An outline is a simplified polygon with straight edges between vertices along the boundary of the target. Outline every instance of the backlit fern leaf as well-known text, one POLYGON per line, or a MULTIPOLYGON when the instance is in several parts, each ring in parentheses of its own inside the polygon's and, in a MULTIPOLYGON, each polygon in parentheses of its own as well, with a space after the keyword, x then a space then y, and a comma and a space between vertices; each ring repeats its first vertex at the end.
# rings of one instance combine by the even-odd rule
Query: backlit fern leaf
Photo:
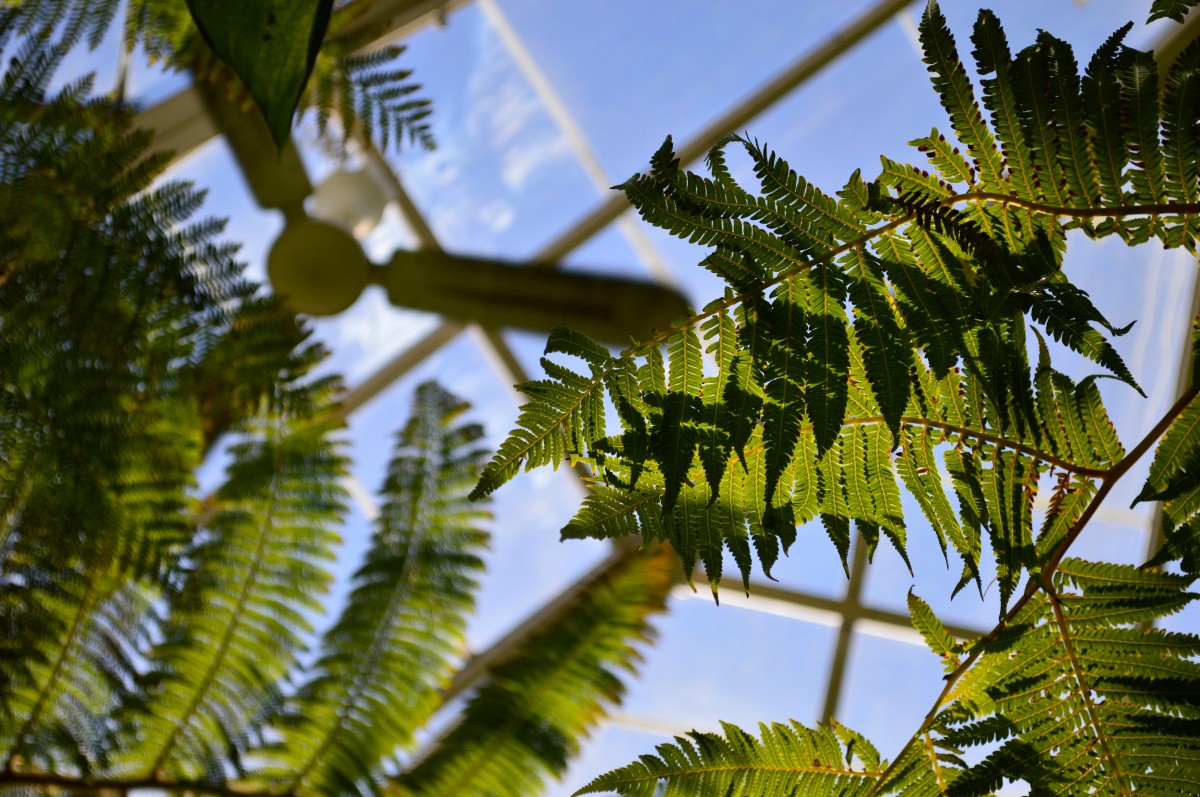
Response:
POLYGON ((1003 165, 992 134, 984 122, 969 79, 956 50, 955 41, 939 8, 931 2, 922 20, 919 31, 925 61, 932 76, 933 86, 949 116, 956 135, 966 148, 984 190, 1004 191, 1003 165))
POLYGON ((134 711, 138 743, 128 748, 126 767, 139 767, 147 777, 156 773, 183 780, 219 780, 228 744, 245 750, 256 738, 256 729, 280 697, 279 682, 292 666, 310 628, 303 612, 319 610, 318 598, 329 579, 326 568, 335 525, 344 510, 342 491, 337 485, 345 466, 330 435, 337 426, 321 417, 334 385, 320 383, 287 385, 272 397, 271 407, 250 422, 243 441, 234 446, 228 482, 214 499, 215 511, 185 555, 192 564, 163 627, 163 641, 147 653, 154 667, 146 677, 144 706, 134 711), (275 653, 266 661, 256 652, 266 647, 275 653))
POLYGON ((449 729, 389 784, 393 795, 489 794, 498 797, 521 797, 538 792, 548 777, 560 777, 580 738, 608 706, 619 702, 623 689, 618 673, 635 669, 640 659, 638 648, 653 634, 646 619, 661 608, 673 582, 669 554, 628 551, 614 555, 600 572, 567 605, 516 654, 492 668, 487 682, 470 698, 460 722, 449 729))
POLYGON ((279 781, 284 789, 343 794, 374 791, 381 763, 414 743, 413 736, 440 703, 439 691, 464 640, 465 619, 473 604, 474 576, 483 567, 479 554, 487 537, 477 526, 487 513, 466 503, 465 496, 479 469, 481 428, 457 422, 466 406, 434 384, 427 383, 417 388, 413 415, 398 437, 396 454, 382 491, 386 499, 369 553, 355 577, 352 594, 336 625, 326 634, 311 675, 271 723, 280 727, 283 741, 260 752, 271 764, 257 776, 279 781))
MULTIPOLYGON (((981 14, 973 40, 995 133, 983 118, 941 12, 931 3, 920 28, 927 61, 965 155, 937 133, 915 141, 937 173, 886 159, 876 184, 850 181, 836 199, 824 195, 757 142, 730 136, 709 157, 713 179, 682 172, 668 142, 652 157, 650 173, 635 176, 621 187, 646 220, 712 250, 703 264, 730 284, 725 295, 678 325, 617 355, 586 355, 592 378, 550 367, 551 381, 532 384, 520 426, 478 485, 477 495, 493 490, 524 461, 534 465, 570 457, 592 462, 605 490, 621 489, 652 471, 656 481, 640 490, 632 515, 593 514, 567 532, 611 537, 647 526, 649 492, 663 489, 663 520, 643 536, 673 539, 686 563, 701 557, 714 572, 712 511, 740 467, 740 488, 719 511, 734 521, 724 539, 741 564, 743 527, 768 564, 791 540, 797 520, 820 515, 838 548, 847 549, 851 521, 871 540, 885 531, 903 548, 903 522, 876 502, 901 476, 943 540, 963 556, 965 580, 979 580, 980 537, 986 531, 997 554, 1004 600, 1010 598, 1022 572, 1051 550, 1099 479, 1124 457, 1091 379, 1077 385, 1045 364, 1032 369, 1025 354, 1027 327, 1053 338, 1136 388, 1132 375, 1106 336, 1122 334, 1060 270, 1069 226, 1135 241, 1152 234, 1168 245, 1191 246, 1194 210, 1185 200, 1200 173, 1180 119, 1189 118, 1192 57, 1186 53, 1168 73, 1168 120, 1162 121, 1149 81, 1151 60, 1123 44, 1123 30, 1104 42, 1081 78, 1069 45, 1046 34, 1014 56, 994 15, 981 14), (700 391, 667 377, 660 350, 687 351, 697 325, 717 356, 700 378, 700 391), (858 483, 862 441, 845 450, 848 427, 886 426, 888 461, 875 457, 866 473, 877 482, 870 492, 858 483), (1066 479, 1038 540, 1029 508, 1041 476, 1050 469, 1066 479), (720 147, 743 143, 763 192, 756 196, 735 184, 720 147), (617 407, 624 433, 613 435, 581 407, 605 391, 617 407), (960 517, 935 474, 946 456, 960 517), (621 379, 618 393, 609 374, 637 372, 639 379, 621 379), (677 504, 699 514, 679 517, 677 504)), ((623 502, 601 499, 612 512, 623 502)))
POLYGON ((1124 566, 1063 560, 1051 586, 1028 602, 997 637, 977 642, 981 656, 955 687, 954 703, 944 710, 939 743, 958 748, 1000 741, 1002 746, 979 764, 968 768, 955 783, 954 794, 984 794, 999 787, 1002 778, 1018 770, 1033 789, 1096 794, 1173 794, 1187 791, 1191 770, 1200 760, 1194 739, 1192 698, 1200 677, 1200 668, 1191 660, 1200 646, 1195 636, 1137 629, 1136 623, 1179 611, 1195 597, 1185 591, 1192 579, 1124 566))
POLYGON ((600 776, 575 794, 613 792, 630 797, 653 797, 661 781, 666 781, 666 795, 735 794, 746 797, 773 797, 780 794, 833 795, 844 797, 867 794, 882 774, 879 753, 863 737, 839 726, 810 729, 794 722, 790 724, 761 725, 759 738, 729 723, 722 723, 723 734, 693 732, 686 738, 676 737, 674 743, 659 744, 656 755, 643 755, 639 761, 600 776))
POLYGON ((1154 0, 1148 20, 1149 22, 1165 18, 1181 23, 1187 11, 1196 4, 1193 0, 1154 0))
MULTIPOLYGON (((973 53, 982 78, 984 107, 989 111, 995 133, 1003 154, 1002 167, 1007 169, 1009 184, 1018 196, 1030 200, 1041 199, 1034 171, 1034 164, 1026 132, 1032 132, 1023 127, 1018 108, 1013 75, 1014 64, 1005 35, 995 14, 985 9, 979 13, 972 36, 975 47, 973 53)), ((1030 96, 1029 100, 1038 101, 1042 98, 1030 96)))
MULTIPOLYGON (((526 470, 548 464, 556 467, 568 454, 580 456, 604 436, 603 379, 613 368, 610 355, 602 347, 580 335, 563 330, 563 334, 551 338, 551 344, 557 351, 581 357, 592 366, 592 377, 588 378, 545 360, 554 378, 526 384, 521 388, 533 399, 525 404, 517 422, 519 427, 501 446, 485 468, 471 496, 476 499, 485 496, 513 477, 523 464, 526 470)), ((645 391, 650 394, 665 395, 665 384, 662 389, 645 391)))

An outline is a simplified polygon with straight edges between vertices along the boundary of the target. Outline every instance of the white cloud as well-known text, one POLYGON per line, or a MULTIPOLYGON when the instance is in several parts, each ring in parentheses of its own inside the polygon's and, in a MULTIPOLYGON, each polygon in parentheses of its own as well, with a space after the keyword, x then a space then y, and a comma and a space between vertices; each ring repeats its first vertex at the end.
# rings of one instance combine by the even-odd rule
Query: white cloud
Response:
POLYGON ((381 222, 363 241, 364 248, 372 262, 385 263, 389 261, 397 250, 411 250, 417 247, 416 238, 406 222, 400 215, 394 203, 389 203, 385 208, 381 222))
POLYGON ((501 179, 508 188, 515 192, 520 190, 531 176, 540 170, 570 158, 571 154, 569 144, 562 135, 532 137, 510 147, 501 154, 501 179))
POLYGON ((402 350, 407 348, 433 329, 438 322, 435 316, 394 307, 389 304, 385 292, 378 288, 368 288, 352 308, 338 317, 336 349, 343 352, 353 350, 361 353, 347 369, 348 382, 352 384, 373 372, 402 350))
POLYGON ((478 216, 494 233, 500 233, 509 227, 516 218, 516 212, 512 205, 502 199, 496 199, 480 208, 478 216))
POLYGON ((534 90, 521 73, 495 34, 489 31, 484 40, 481 56, 468 84, 468 92, 471 108, 467 121, 468 134, 498 151, 502 182, 510 190, 516 192, 523 188, 530 177, 540 170, 570 157, 570 148, 563 134, 554 123, 534 90))

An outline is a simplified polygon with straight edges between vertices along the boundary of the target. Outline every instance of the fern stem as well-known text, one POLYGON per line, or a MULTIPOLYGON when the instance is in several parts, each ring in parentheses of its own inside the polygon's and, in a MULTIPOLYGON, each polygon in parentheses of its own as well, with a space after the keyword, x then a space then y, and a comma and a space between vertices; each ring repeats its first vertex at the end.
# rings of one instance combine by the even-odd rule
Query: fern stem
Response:
POLYGON ((1104 758, 1108 759, 1113 768, 1113 776, 1119 781, 1122 795, 1130 795, 1133 791, 1126 776, 1121 773, 1115 756, 1102 729, 1096 706, 1091 697, 1091 691, 1085 679, 1083 670, 1073 644, 1058 594, 1050 580, 1043 575, 1042 585, 1051 606, 1062 643, 1088 717, 1088 721, 1095 733, 1104 758))
POLYGON ((992 201, 1003 204, 1016 206, 1045 215, 1078 218, 1095 218, 1149 215, 1187 215, 1200 214, 1200 203, 1158 203, 1112 207, 1078 208, 1048 205, 1005 194, 990 192, 973 192, 945 199, 937 204, 945 206, 965 201, 992 201))
POLYGON ((153 776, 138 778, 98 778, 55 773, 34 773, 0 772, 0 788, 22 786, 46 789, 60 789, 90 793, 116 792, 126 796, 131 792, 148 789, 210 797, 296 797, 295 793, 289 793, 248 788, 243 789, 233 785, 220 785, 204 781, 176 781, 153 776))
MULTIPOLYGON (((983 431, 975 430, 925 418, 903 416, 899 419, 901 424, 945 431, 987 442, 1019 452, 1068 472, 1087 477, 1102 478, 1108 474, 1110 470, 1085 467, 1070 462, 1031 446, 983 431)), ((868 422, 883 423, 887 420, 880 416, 872 416, 859 419, 847 419, 844 425, 849 426, 868 422)))
MULTIPOLYGON (((288 793, 297 791, 344 730, 347 717, 357 709, 363 691, 370 683, 384 647, 391 642, 391 636, 396 616, 409 589, 410 576, 420 539, 409 540, 410 548, 403 567, 395 577, 396 588, 393 592, 384 617, 375 630, 369 651, 363 656, 355 674, 350 683, 345 689, 333 722, 326 731, 323 739, 305 763, 301 766, 287 788, 288 793)), ((419 518, 409 517, 408 522, 409 528, 418 528, 419 518)), ((420 510, 415 505, 410 511, 415 516, 420 510)))
MULTIPOLYGON (((1067 551, 1099 508, 1101 503, 1113 487, 1154 444, 1200 393, 1200 389, 1194 386, 1187 389, 1156 424, 1128 454, 1101 478, 1101 485, 1095 496, 1056 549, 1041 568, 1040 578, 1031 578, 1025 591, 987 636, 987 640, 995 638, 1024 608, 1032 598, 1050 584, 1050 578, 1067 551)), ((940 710, 964 674, 971 668, 982 652, 982 646, 976 644, 958 666, 945 677, 945 685, 917 731, 894 758, 878 783, 865 797, 871 797, 883 793, 878 790, 888 784, 888 776, 919 739, 930 730, 940 710)))
MULTIPOLYGON (((261 524, 259 538, 252 566, 243 585, 228 625, 213 656, 210 667, 198 685, 192 700, 175 724, 175 729, 155 758, 149 770, 152 776, 163 766, 167 758, 178 742, 181 735, 190 723, 195 712, 199 707, 218 672, 242 619, 242 613, 263 563, 272 523, 270 519, 274 512, 276 492, 274 476, 268 488, 268 493, 272 498, 271 511, 261 524)), ((279 449, 277 445, 272 455, 274 459, 272 472, 277 477, 281 466, 279 449)))
POLYGON ((84 625, 84 618, 90 615, 93 603, 93 596, 99 579, 89 579, 89 583, 74 618, 71 628, 50 672, 45 683, 39 693, 33 708, 15 737, 4 766, 4 774, 15 773, 14 767, 19 759, 19 755, 25 744, 25 739, 33 730, 45 711, 65 665, 72 657, 78 637, 84 625))
POLYGON ((923 734, 925 746, 930 759, 931 766, 935 774, 939 788, 944 793, 946 789, 946 784, 942 774, 941 767, 939 766, 937 754, 930 734, 927 732, 923 734))
MULTIPOLYGON (((1095 496, 1058 548, 1050 557, 1042 568, 1043 578, 1055 570, 1064 555, 1116 483, 1154 444, 1200 392, 1198 388, 1194 386, 1187 389, 1158 422, 1136 446, 1102 478, 1102 483, 1095 496)), ((1031 583, 1031 588, 1035 587, 1037 583, 1031 583)))
MULTIPOLYGON (((829 262, 848 251, 864 246, 879 236, 917 219, 917 213, 913 212, 898 217, 812 259, 783 269, 770 279, 764 281, 751 291, 731 294, 719 301, 711 303, 706 309, 690 316, 622 352, 619 359, 627 359, 644 353, 663 344, 675 334, 744 302, 749 296, 762 294, 799 273, 819 264, 829 262)), ((1200 214, 1200 203, 1167 203, 1123 206, 1108 208, 1075 208, 1045 205, 1006 194, 981 191, 970 191, 941 199, 935 203, 939 208, 974 202, 993 202, 1017 206, 1045 215, 1079 218, 1118 217, 1148 215, 1185 215, 1200 214)))

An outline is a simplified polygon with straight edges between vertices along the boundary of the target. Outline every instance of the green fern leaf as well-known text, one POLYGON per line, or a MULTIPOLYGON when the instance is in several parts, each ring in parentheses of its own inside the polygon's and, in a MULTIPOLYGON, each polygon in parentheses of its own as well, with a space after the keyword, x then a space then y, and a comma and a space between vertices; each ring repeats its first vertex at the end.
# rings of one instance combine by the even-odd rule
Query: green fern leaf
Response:
POLYGON ((960 590, 970 579, 978 583, 980 578, 978 567, 981 550, 982 531, 990 519, 982 484, 982 477, 975 453, 959 449, 952 449, 944 452, 944 460, 958 502, 964 545, 958 549, 964 561, 964 573, 954 592, 960 590))
POLYGON ((1040 199, 1040 192, 1035 176, 1033 159, 1021 125, 1012 72, 1013 65, 1006 38, 997 17, 987 9, 979 11, 971 40, 975 46, 973 53, 980 75, 995 75, 982 78, 983 104, 990 114, 1009 174, 1010 183, 1018 196, 1031 200, 1040 199))
POLYGON ((939 201, 953 196, 953 191, 947 183, 936 175, 909 164, 900 163, 881 155, 881 170, 877 180, 879 184, 895 188, 897 195, 913 205, 927 204, 933 206, 939 201))
POLYGON ((600 776, 575 794, 579 795, 614 791, 626 797, 653 797, 661 780, 667 783, 667 794, 684 795, 736 794, 742 797, 771 797, 779 794, 838 795, 842 797, 868 794, 881 775, 879 758, 873 747, 855 732, 826 727, 807 728, 793 721, 790 725, 760 725, 760 739, 729 723, 722 723, 723 735, 691 731, 689 740, 677 736, 674 743, 659 745, 657 756, 646 755, 634 763, 600 776), (857 755, 862 762, 857 767, 851 759, 857 755))
POLYGON ((974 181, 973 169, 957 147, 947 140, 935 127, 928 136, 910 141, 908 145, 916 147, 918 151, 924 153, 937 170, 942 180, 956 185, 956 191, 963 186, 970 186, 974 181))
MULTIPOLYGON (((803 343, 807 336, 810 313, 805 312, 807 280, 798 277, 785 280, 771 300, 769 321, 772 338, 772 349, 764 367, 763 439, 766 449, 766 480, 764 500, 770 506, 781 475, 791 460, 800 434, 806 395, 815 389, 813 384, 804 384, 805 349, 803 343)), ((829 424, 840 428, 842 422, 839 418, 829 424)))
POLYGON ((866 231, 862 224, 835 201, 818 190, 773 153, 764 151, 756 141, 735 137, 745 148, 754 162, 756 176, 760 181, 764 197, 775 201, 788 211, 788 217, 798 219, 815 240, 828 244, 835 240, 845 242, 854 240, 866 231))
MULTIPOLYGON (((1062 129, 1058 123, 1058 114, 1078 95, 1063 97, 1059 92, 1072 90, 1070 83, 1074 75, 1073 58, 1070 62, 1071 74, 1056 74, 1055 66, 1067 66, 1053 62, 1056 53, 1043 32, 1036 43, 1018 52, 1010 67, 1013 95, 1016 100, 1022 136, 1027 144, 1032 163, 1032 177, 1043 201, 1061 207, 1073 204, 1067 193, 1067 178, 1062 168, 1063 154, 1060 150, 1062 129)), ((1064 122, 1070 124, 1069 112, 1064 122)), ((1069 142, 1071 132, 1066 137, 1069 142)))
POLYGON ((729 446, 736 454, 744 471, 747 467, 746 463, 745 448, 753 433, 763 405, 763 398, 759 393, 758 385, 754 381, 751 367, 746 359, 738 356, 731 364, 729 371, 729 378, 725 385, 723 399, 726 413, 723 419, 728 433, 729 446))
POLYGON ((1043 31, 1038 35, 1038 45, 1048 60, 1050 115, 1046 122, 1056 130, 1058 160, 1066 185, 1068 205, 1094 207, 1100 205, 1100 197, 1097 171, 1090 145, 1077 62, 1069 44, 1043 31))
POLYGON ((277 695, 277 682, 290 668, 309 628, 301 609, 314 610, 329 578, 323 566, 343 507, 338 482, 345 470, 331 437, 335 424, 319 418, 335 385, 317 382, 294 385, 283 409, 254 423, 247 440, 236 447, 228 481, 217 499, 218 510, 187 557, 195 563, 166 622, 162 641, 148 655, 155 665, 146 687, 147 699, 134 713, 139 743, 127 751, 128 765, 186 780, 208 778, 230 742, 244 749, 255 732, 255 724, 277 695), (266 663, 258 653, 263 648, 277 651, 266 663))
MULTIPOLYGON (((953 325, 945 320, 954 318, 960 297, 953 295, 957 288, 929 278, 923 270, 909 241, 904 237, 888 234, 875 245, 883 267, 894 288, 897 306, 906 328, 924 352, 930 366, 938 376, 943 376, 956 364, 959 347, 959 334, 953 325)), ((933 256, 933 249, 926 249, 927 256, 933 256)))
POLYGON ((425 724, 441 701, 439 691, 464 643, 465 620, 473 606, 472 591, 488 536, 477 527, 488 515, 465 502, 484 455, 478 446, 483 431, 476 425, 456 423, 466 405, 433 383, 417 387, 413 415, 400 434, 383 491, 385 501, 366 561, 354 576, 353 590, 339 620, 323 639, 321 656, 312 668, 312 675, 285 704, 276 723, 284 731, 281 743, 250 755, 269 762, 256 776, 279 784, 287 791, 314 790, 320 793, 355 793, 376 779, 381 763, 394 755, 396 749, 411 749, 416 731, 425 724))
POLYGON ((955 779, 955 793, 979 794, 999 787, 1002 778, 1018 771, 1034 790, 1073 793, 1187 793, 1190 770, 1200 763, 1192 739, 1191 705, 1200 670, 1192 659, 1200 646, 1196 636, 1138 629, 1135 624, 1177 611, 1195 598, 1185 591, 1192 579, 1125 566, 1064 560, 1046 593, 1031 599, 1010 621, 1011 632, 977 642, 980 657, 957 685, 957 707, 944 711, 942 743, 955 748, 1000 742, 999 749, 955 779))
MULTIPOLYGON (((1180 55, 1169 71, 1162 103, 1162 148, 1164 159, 1165 195, 1172 202, 1193 203, 1197 201, 1197 179, 1200 172, 1200 146, 1193 129, 1193 122, 1200 114, 1200 50, 1200 44, 1193 41, 1180 55)), ((1200 232, 1200 225, 1193 214, 1185 217, 1178 232, 1178 245, 1188 246, 1190 251, 1194 251, 1194 240, 1200 232)))
POLYGON ((1200 402, 1191 402, 1171 425, 1157 447, 1146 482, 1133 504, 1149 500, 1159 500, 1184 478, 1188 472, 1200 463, 1200 402))
POLYGON ((699 431, 695 423, 702 411, 697 398, 679 393, 669 393, 661 398, 660 408, 661 413, 651 434, 650 448, 659 464, 665 483, 665 489, 663 505, 664 512, 670 513, 685 482, 690 483, 689 476, 699 440, 699 431))
POLYGON ((1084 292, 1064 284, 1052 284, 1047 292, 1031 295, 1030 300, 1030 315, 1034 321, 1041 323, 1053 338, 1100 365, 1144 396, 1143 392, 1118 353, 1100 332, 1085 323, 1094 311, 1084 292))
POLYGON ((642 535, 644 544, 654 541, 663 543, 666 539, 662 524, 661 498, 664 490, 660 483, 652 486, 651 482, 660 481, 648 475, 640 485, 618 489, 611 488, 602 482, 593 482, 589 491, 576 515, 561 531, 562 539, 610 539, 642 535))
POLYGON ((899 324, 879 273, 880 265, 861 248, 847 254, 845 261, 850 277, 849 299, 855 308, 854 333, 862 347, 868 380, 894 442, 899 440, 900 420, 908 403, 910 392, 909 372, 912 366, 912 348, 899 324))
POLYGON ((986 126, 972 90, 970 81, 959 57, 945 18, 936 3, 931 3, 922 18, 919 29, 924 58, 932 77, 933 84, 949 116, 956 135, 965 146, 979 175, 981 185, 984 190, 1004 192, 1007 186, 1002 176, 1004 169, 1001 157, 991 132, 986 126))
POLYGON ((982 482, 989 509, 989 535, 997 565, 997 577, 1000 589, 1001 613, 1005 611, 1025 567, 1031 566, 1033 561, 1032 508, 1038 474, 1035 466, 1026 458, 1018 454, 995 449, 989 467, 983 471, 982 482))
POLYGON ((848 394, 847 386, 849 338, 846 321, 845 303, 846 290, 843 277, 829 265, 819 263, 811 271, 809 283, 808 315, 810 356, 805 366, 805 403, 806 413, 813 425, 819 451, 824 452, 832 446, 844 419, 848 394))
POLYGON ((965 539, 943 487, 933 454, 933 441, 928 429, 910 427, 904 430, 901 447, 896 456, 896 468, 909 493, 914 496, 935 533, 944 557, 947 550, 947 539, 958 550, 965 546, 965 539))
POLYGON ((491 669, 489 681, 472 696, 462 713, 462 721, 443 733, 420 758, 389 783, 390 790, 401 795, 489 794, 498 797, 525 797, 540 790, 548 777, 562 776, 569 757, 609 705, 619 702, 623 689, 617 672, 634 669, 639 659, 638 648, 653 635, 646 618, 660 610, 673 582, 669 555, 661 552, 646 557, 635 551, 614 557, 600 574, 550 624, 528 639, 512 657, 491 669))
POLYGON ((1192 0, 1154 0, 1147 22, 1152 22, 1156 20, 1165 18, 1178 22, 1182 22, 1185 15, 1196 3, 1192 0))
POLYGON ((1163 156, 1159 133, 1159 121, 1160 117, 1158 71, 1153 54, 1126 48, 1127 55, 1117 75, 1121 88, 1120 97, 1124 110, 1127 149, 1135 160, 1134 167, 1127 175, 1134 193, 1133 202, 1159 205, 1166 200, 1163 156))
POLYGON ((1085 121, 1092 138, 1102 200, 1108 207, 1124 204, 1123 185, 1125 181, 1124 172, 1128 159, 1122 127, 1120 94, 1121 88, 1116 75, 1128 60, 1127 51, 1122 42, 1133 25, 1128 23, 1107 39, 1092 57, 1081 82, 1085 121))
POLYGON ((953 666, 957 665, 956 657, 959 647, 951 635, 926 602, 910 590, 907 599, 911 622, 913 626, 921 635, 930 649, 953 666))
POLYGON ((1096 492, 1095 482, 1091 479, 1077 475, 1061 474, 1053 490, 1048 508, 1038 535, 1036 551, 1038 561, 1043 561, 1056 551, 1093 499, 1096 492))
POLYGON ((471 495, 473 501, 484 497, 515 476, 523 463, 526 470, 549 463, 556 467, 569 453, 582 454, 592 442, 603 438, 606 433, 603 404, 604 379, 613 367, 612 359, 606 349, 580 334, 563 330, 548 341, 548 352, 560 352, 584 359, 591 365, 592 377, 585 377, 545 359, 542 366, 555 378, 523 384, 520 389, 533 400, 524 405, 517 422, 518 427, 501 446, 486 467, 471 495))
POLYGON ((851 516, 847 493, 843 444, 840 436, 831 447, 820 457, 818 475, 818 489, 820 497, 820 519, 840 556, 848 578, 849 576, 848 556, 850 543, 849 519, 851 516))

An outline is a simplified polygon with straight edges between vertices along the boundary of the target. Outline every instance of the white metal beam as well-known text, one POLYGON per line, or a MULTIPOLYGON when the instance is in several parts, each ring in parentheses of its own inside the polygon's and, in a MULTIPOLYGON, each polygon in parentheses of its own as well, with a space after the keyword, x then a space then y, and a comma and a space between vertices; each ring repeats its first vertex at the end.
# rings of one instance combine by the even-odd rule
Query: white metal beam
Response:
MULTIPOLYGON (((603 168, 586 135, 504 14, 495 0, 476 0, 476 4, 495 31, 511 57, 524 76, 566 140, 570 149, 589 180, 602 198, 607 198, 612 192, 613 181, 603 168)), ((676 284, 675 280, 667 264, 637 221, 629 215, 621 215, 616 222, 622 234, 654 278, 662 284, 676 284)))
MULTIPOLYGON (((794 62, 710 123, 692 138, 678 147, 677 154, 682 164, 689 164, 699 159, 725 135, 735 132, 864 39, 914 0, 881 0, 840 30, 830 35, 818 46, 794 62)), ((608 199, 549 244, 534 258, 535 262, 555 263, 592 237, 628 210, 628 203, 623 194, 613 193, 608 199)))

